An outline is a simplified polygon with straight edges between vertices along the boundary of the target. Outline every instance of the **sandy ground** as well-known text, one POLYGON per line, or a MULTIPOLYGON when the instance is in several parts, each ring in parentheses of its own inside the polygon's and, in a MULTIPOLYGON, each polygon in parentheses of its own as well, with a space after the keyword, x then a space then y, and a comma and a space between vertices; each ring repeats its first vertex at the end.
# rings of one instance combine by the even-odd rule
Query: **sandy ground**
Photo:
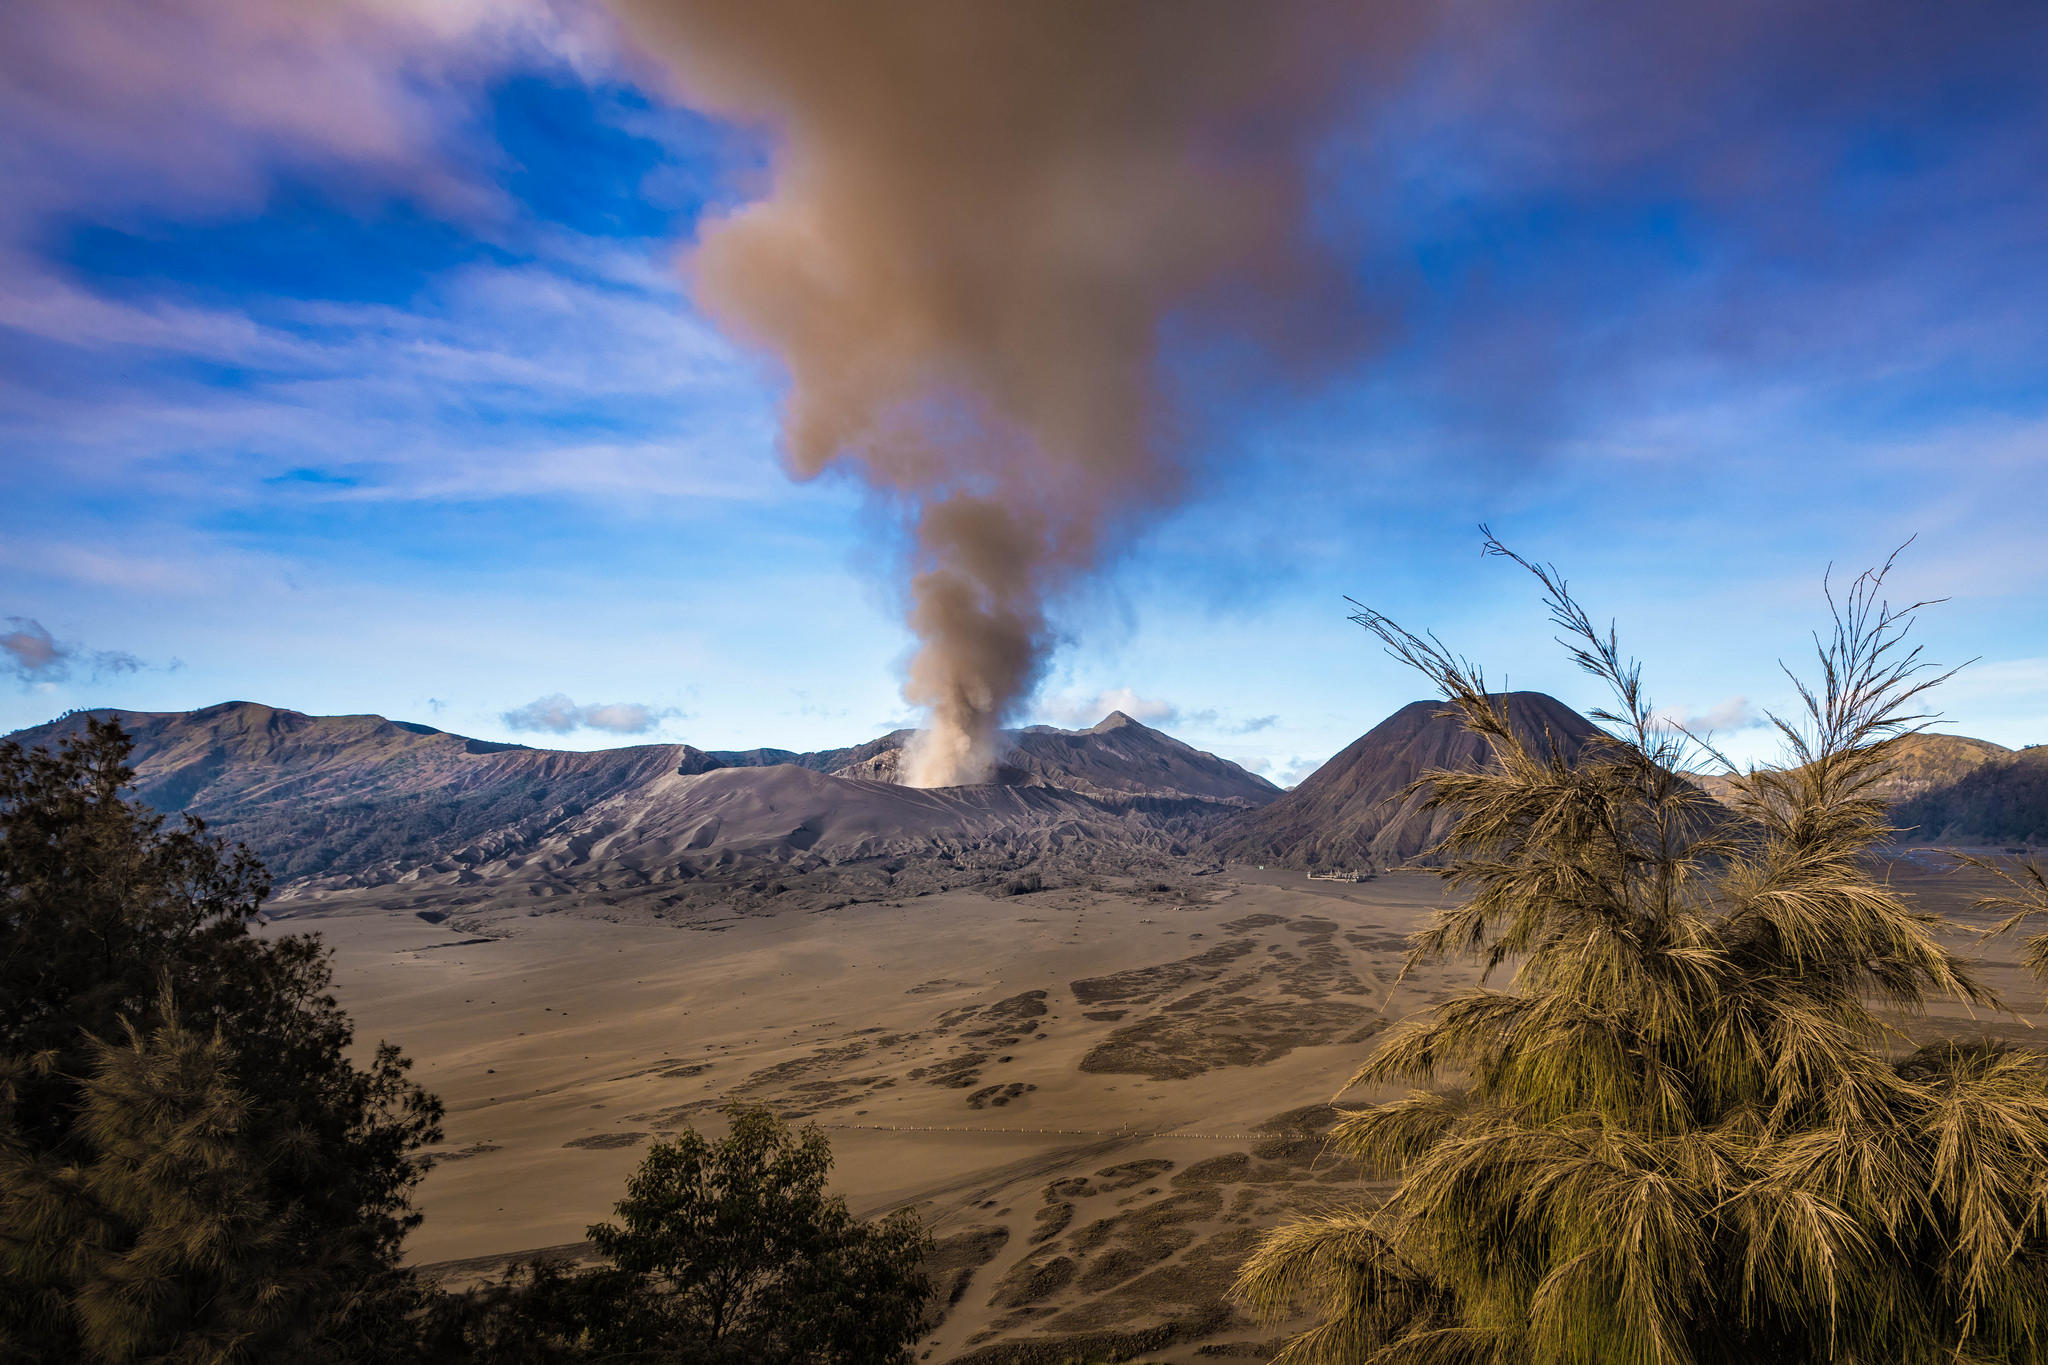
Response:
MULTIPOLYGON (((1440 883, 1416 872, 1352 886, 1233 867, 1222 875, 1124 887, 1060 888, 1004 899, 966 892, 751 918, 709 932, 524 911, 429 925, 394 897, 282 920, 278 929, 317 928, 336 949, 338 993, 366 1041, 397 1040, 449 1108, 442 1156, 419 1191, 426 1221, 408 1244, 414 1262, 484 1268, 507 1254, 578 1242, 586 1224, 605 1217, 649 1140, 687 1124, 717 1131, 719 1105, 738 1096, 826 1126, 837 1157, 835 1185, 862 1214, 914 1204, 941 1240, 940 1288, 950 1310, 926 1346, 930 1361, 1031 1361, 1030 1342, 1167 1361, 1263 1356, 1272 1338, 1221 1305, 1222 1290, 1257 1235, 1289 1214, 1359 1197, 1358 1175, 1322 1149, 1329 1101, 1384 1027, 1472 979, 1465 969, 1423 971, 1396 985, 1406 935, 1440 902, 1440 883)), ((1893 876, 1935 908, 1962 915, 1982 886, 1903 861, 1893 876)), ((1941 1006, 1912 1031, 1996 1032, 2033 1041, 2028 1021, 1941 1006)), ((1986 977, 2017 1007, 2041 1003, 2008 942, 1986 958, 1986 977)))

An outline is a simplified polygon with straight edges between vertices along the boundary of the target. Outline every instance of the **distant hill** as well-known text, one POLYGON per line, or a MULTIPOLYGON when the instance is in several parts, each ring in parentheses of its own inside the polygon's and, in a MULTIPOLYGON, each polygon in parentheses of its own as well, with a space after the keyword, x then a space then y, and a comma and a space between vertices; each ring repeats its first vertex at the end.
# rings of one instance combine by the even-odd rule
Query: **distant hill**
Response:
MULTIPOLYGON (((1904 737, 1895 750, 1895 761, 1890 774, 1877 786, 1876 793, 1895 803, 1930 789, 1954 783, 1981 765, 2009 755, 2013 752, 1991 741, 1936 733, 1921 733, 1904 737)), ((1731 794, 1731 781, 1726 775, 1693 773, 1688 775, 1716 798, 1724 800, 1731 794)))
MULTIPOLYGON (((1477 770, 1493 759, 1487 741, 1467 729, 1442 701, 1418 701, 1399 709, 1313 773, 1297 787, 1255 813, 1238 818, 1213 838, 1220 855, 1233 860, 1309 868, 1344 869, 1384 866, 1413 858, 1434 846, 1448 830, 1454 817, 1449 811, 1424 811, 1422 793, 1402 799, 1401 793, 1419 777, 1432 770, 1477 770)), ((1513 729, 1535 743, 1549 739, 1565 756, 1575 754, 1596 728, 1585 718, 1544 693, 1516 692, 1501 698, 1513 729)))
MULTIPOLYGON (((1219 820, 1274 798, 1279 790, 1263 779, 1119 714, 1078 733, 1039 727, 1017 733, 997 784, 919 792, 887 781, 908 731, 848 749, 808 753, 782 750, 712 751, 668 743, 577 753, 482 741, 374 715, 318 717, 243 701, 179 713, 92 712, 116 718, 134 738, 138 795, 160 811, 197 813, 225 837, 249 844, 279 879, 312 890, 388 885, 495 885, 511 894, 624 894, 759 866, 799 870, 909 853, 937 853, 961 866, 1003 867, 1047 852, 1087 846, 1178 852, 1219 820)), ((28 746, 47 745, 84 725, 78 714, 10 737, 28 746)))
MULTIPOLYGON (((229 839, 250 844, 280 882, 323 875, 366 875, 385 880, 507 829, 543 829, 671 770, 670 746, 646 746, 595 753, 549 751, 473 739, 372 715, 318 717, 248 702, 231 702, 191 712, 156 713, 99 711, 84 714, 117 719, 133 738, 138 798, 161 811, 197 813, 229 839)), ((46 745, 83 726, 82 714, 9 736, 27 747, 46 745)))
POLYGON ((1892 806, 1893 822, 1909 831, 1903 837, 1914 842, 1978 845, 2048 844, 2048 746, 2036 746, 2016 751, 2005 751, 1974 764, 1951 780, 1923 788, 1892 806))
POLYGON ((2013 751, 1991 741, 1947 734, 1921 733, 1904 737, 1896 748, 1892 769, 1878 790, 1894 803, 1934 788, 1951 785, 1982 766, 2011 757, 2013 751))

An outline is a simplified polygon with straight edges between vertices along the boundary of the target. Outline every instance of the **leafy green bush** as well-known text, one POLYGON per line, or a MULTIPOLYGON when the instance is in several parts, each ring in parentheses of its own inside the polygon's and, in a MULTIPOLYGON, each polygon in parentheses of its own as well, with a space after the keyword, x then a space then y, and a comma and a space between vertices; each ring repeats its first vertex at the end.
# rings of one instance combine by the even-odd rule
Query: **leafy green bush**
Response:
POLYGON ((441 1307, 442 1357, 495 1365, 532 1360, 685 1361, 707 1365, 897 1365, 909 1361, 934 1289, 922 1266, 931 1254, 931 1239, 908 1209, 871 1223, 858 1220, 825 1187, 832 1159, 826 1138, 814 1125, 795 1132, 763 1107, 729 1106, 730 1133, 714 1142, 693 1129, 651 1148, 615 1209, 619 1222, 594 1225, 588 1232, 604 1263, 574 1274, 549 1265, 516 1267, 508 1277, 441 1307))

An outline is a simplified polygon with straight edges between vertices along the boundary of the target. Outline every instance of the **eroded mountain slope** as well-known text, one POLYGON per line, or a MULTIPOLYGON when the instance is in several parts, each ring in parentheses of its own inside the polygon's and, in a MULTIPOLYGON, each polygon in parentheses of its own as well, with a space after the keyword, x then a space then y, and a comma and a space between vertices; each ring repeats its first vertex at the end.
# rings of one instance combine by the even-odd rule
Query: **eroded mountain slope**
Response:
MULTIPOLYGON (((420 891, 488 882, 506 895, 633 897, 754 871, 800 878, 823 869, 902 856, 929 857, 935 886, 948 885, 946 865, 988 874, 1042 859, 1149 853, 1175 857, 1216 822, 1278 795, 1265 780, 1117 713, 1086 732, 1037 727, 1019 733, 995 784, 919 791, 891 782, 907 731, 851 748, 805 754, 782 750, 707 751, 684 745, 647 745, 591 752, 557 751, 482 741, 376 716, 320 717, 238 701, 187 713, 94 712, 118 719, 134 738, 139 795, 160 810, 198 813, 226 837, 248 843, 295 893, 400 885, 420 891)), ((30 746, 52 743, 85 723, 78 714, 13 737, 30 746)))

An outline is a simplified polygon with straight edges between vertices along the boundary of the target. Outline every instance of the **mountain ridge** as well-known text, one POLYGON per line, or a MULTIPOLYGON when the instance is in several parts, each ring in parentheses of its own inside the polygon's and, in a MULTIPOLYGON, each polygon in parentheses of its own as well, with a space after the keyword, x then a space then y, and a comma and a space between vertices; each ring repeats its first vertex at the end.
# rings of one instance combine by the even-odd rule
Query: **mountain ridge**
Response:
MULTIPOLYGON (((1902 736, 1895 747, 1890 771, 1874 788, 1875 793, 1894 803, 1903 802, 1933 789, 1952 785, 1985 764, 2008 760, 2017 752, 1991 741, 1950 734, 1922 732, 1902 736)), ((1718 800, 1727 800, 1734 789, 1728 774, 1694 772, 1686 775, 1718 800)))
POLYGON ((579 892, 581 877, 603 892, 733 874, 756 864, 806 872, 846 863, 928 853, 988 871, 1095 846, 1163 857, 1183 854, 1206 826, 1280 795, 1267 780, 1130 719, 1090 732, 1038 727, 1014 732, 996 783, 919 792, 890 782, 909 730, 857 745, 812 753, 775 749, 709 751, 671 742, 580 752, 487 741, 373 715, 321 717, 251 702, 229 702, 188 712, 82 711, 8 737, 33 748, 82 729, 87 717, 116 718, 135 740, 136 795, 161 811, 198 813, 224 837, 249 843, 291 895, 389 885, 546 884, 548 896, 579 892))

